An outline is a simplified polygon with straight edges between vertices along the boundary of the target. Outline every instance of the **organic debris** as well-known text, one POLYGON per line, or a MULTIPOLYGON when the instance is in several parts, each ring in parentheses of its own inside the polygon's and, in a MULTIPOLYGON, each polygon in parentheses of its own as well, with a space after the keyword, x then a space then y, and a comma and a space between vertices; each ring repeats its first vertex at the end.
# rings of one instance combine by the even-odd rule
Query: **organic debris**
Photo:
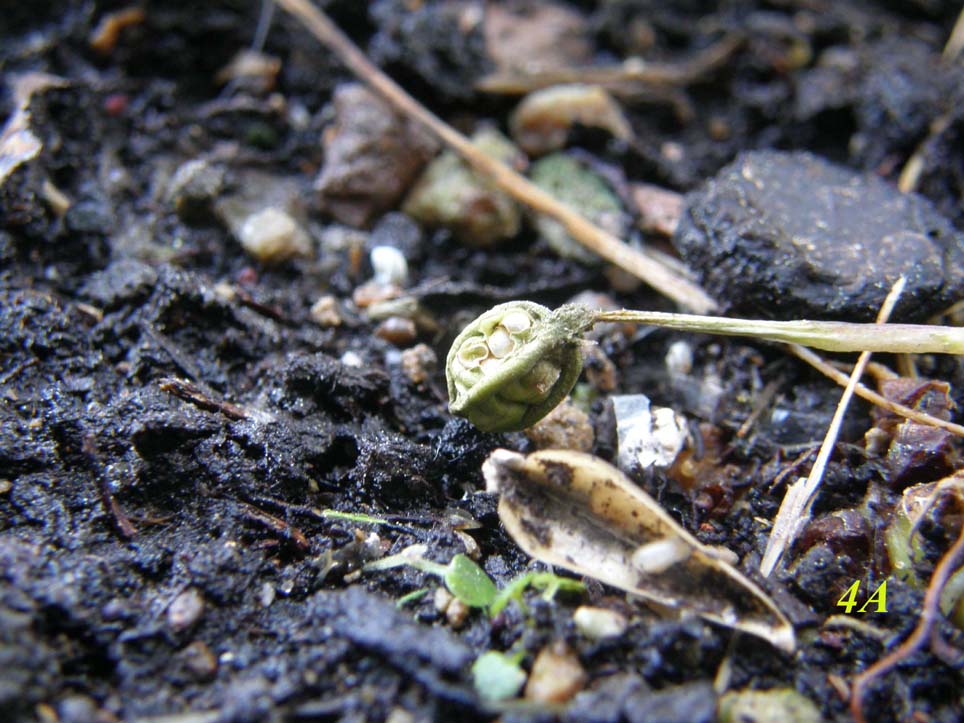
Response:
POLYGON ((791 624, 760 588, 679 526, 652 498, 631 483, 619 470, 590 455, 564 451, 544 451, 525 456, 505 450, 495 450, 483 467, 488 491, 500 493, 499 515, 507 530, 524 550, 537 559, 599 580, 662 606, 690 612, 722 625, 749 632, 788 652, 794 649, 794 633, 791 624))

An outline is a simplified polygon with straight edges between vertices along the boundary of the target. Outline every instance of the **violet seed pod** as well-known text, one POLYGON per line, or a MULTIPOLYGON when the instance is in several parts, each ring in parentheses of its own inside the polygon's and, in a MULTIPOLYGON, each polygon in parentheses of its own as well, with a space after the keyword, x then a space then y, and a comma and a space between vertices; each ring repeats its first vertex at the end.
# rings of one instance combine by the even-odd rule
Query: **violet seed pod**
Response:
POLYGON ((586 307, 568 304, 554 311, 533 302, 515 301, 495 306, 469 324, 455 340, 446 360, 446 373, 451 413, 464 417, 484 431, 493 432, 517 431, 533 425, 561 402, 572 389, 582 370, 582 334, 593 324, 593 313, 586 307))

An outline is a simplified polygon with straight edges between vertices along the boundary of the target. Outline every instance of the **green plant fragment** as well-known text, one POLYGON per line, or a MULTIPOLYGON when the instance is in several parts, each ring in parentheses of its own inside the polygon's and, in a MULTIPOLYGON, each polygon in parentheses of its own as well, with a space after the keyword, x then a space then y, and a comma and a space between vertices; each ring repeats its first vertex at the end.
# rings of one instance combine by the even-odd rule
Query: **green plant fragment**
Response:
POLYGON ((451 593, 467 605, 474 607, 488 607, 496 597, 497 589, 490 577, 474 562, 462 553, 455 556, 447 567, 444 576, 445 583, 451 593))
POLYGON ((429 588, 420 588, 400 597, 396 602, 396 608, 401 608, 411 602, 417 601, 423 597, 429 592, 429 588))
POLYGON ((501 701, 517 696, 527 678, 527 674, 519 665, 516 659, 500 652, 494 651, 487 651, 478 657, 472 667, 473 684, 479 696, 488 701, 501 701))

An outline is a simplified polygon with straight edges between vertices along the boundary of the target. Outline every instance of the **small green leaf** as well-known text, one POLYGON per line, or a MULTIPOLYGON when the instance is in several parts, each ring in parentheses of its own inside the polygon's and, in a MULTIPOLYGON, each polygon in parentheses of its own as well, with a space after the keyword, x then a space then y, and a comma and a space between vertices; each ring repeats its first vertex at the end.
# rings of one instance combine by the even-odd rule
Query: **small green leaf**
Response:
POLYGON ((455 556, 447 567, 444 576, 445 583, 452 594, 471 607, 486 607, 492 603, 495 598, 497 591, 496 586, 486 573, 475 563, 465 555, 460 553, 455 556))
POLYGON ((489 701, 499 701, 514 697, 519 693, 527 678, 526 672, 521 669, 515 659, 497 651, 487 651, 477 658, 472 667, 473 684, 480 697, 489 701))
POLYGON ((401 608, 410 602, 416 601, 420 599, 429 592, 429 588, 420 588, 398 598, 396 602, 396 608, 401 608))

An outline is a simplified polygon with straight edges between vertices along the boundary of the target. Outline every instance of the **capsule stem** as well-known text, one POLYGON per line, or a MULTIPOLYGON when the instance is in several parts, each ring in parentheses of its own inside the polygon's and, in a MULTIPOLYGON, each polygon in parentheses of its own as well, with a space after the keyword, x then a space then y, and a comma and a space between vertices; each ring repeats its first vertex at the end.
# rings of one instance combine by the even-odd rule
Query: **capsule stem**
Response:
POLYGON ((829 321, 781 321, 753 320, 674 313, 624 310, 594 312, 594 322, 631 322, 685 331, 758 338, 776 342, 793 343, 833 352, 936 353, 964 354, 964 328, 932 325, 888 324, 883 328, 879 325, 829 321))

